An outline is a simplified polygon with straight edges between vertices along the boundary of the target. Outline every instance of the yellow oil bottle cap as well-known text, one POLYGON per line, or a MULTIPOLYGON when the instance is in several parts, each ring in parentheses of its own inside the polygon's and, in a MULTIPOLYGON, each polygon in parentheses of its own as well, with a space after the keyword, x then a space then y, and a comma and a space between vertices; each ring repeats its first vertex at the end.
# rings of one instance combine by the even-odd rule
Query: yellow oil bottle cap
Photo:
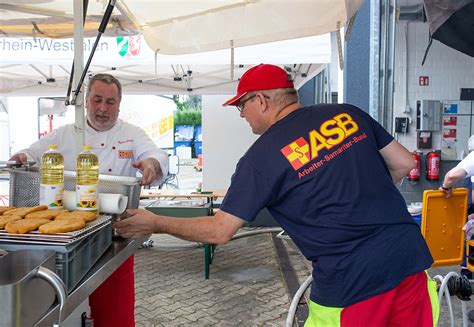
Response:
POLYGON ((47 147, 50 149, 57 149, 58 146, 54 144, 52 144, 47 147))
POLYGON ((92 150, 92 146, 88 145, 84 145, 83 148, 83 150, 87 150, 88 151, 92 150))

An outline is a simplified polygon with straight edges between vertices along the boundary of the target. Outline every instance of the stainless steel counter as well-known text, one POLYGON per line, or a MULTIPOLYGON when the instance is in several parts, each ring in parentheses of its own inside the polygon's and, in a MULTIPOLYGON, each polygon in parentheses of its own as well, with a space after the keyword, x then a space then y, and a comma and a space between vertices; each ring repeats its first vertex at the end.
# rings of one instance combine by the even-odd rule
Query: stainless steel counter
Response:
MULTIPOLYGON (((128 240, 120 238, 114 239, 110 247, 91 269, 72 292, 67 297, 63 310, 62 317, 67 318, 74 310, 81 303, 99 286, 129 257, 133 254, 148 237, 136 240, 128 240)), ((49 327, 56 323, 59 315, 59 303, 50 309, 46 314, 35 326, 47 326, 49 327)))

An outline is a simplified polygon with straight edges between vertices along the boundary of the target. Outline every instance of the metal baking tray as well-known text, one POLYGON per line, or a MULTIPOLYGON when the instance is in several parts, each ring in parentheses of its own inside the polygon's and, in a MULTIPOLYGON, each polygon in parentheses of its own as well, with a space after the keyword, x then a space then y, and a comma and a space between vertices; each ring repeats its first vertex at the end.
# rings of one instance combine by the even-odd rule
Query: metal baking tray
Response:
POLYGON ((91 222, 87 223, 86 227, 75 231, 63 233, 52 233, 48 234, 37 231, 33 231, 25 234, 17 234, 9 233, 2 229, 0 229, 0 242, 4 241, 22 243, 45 244, 68 244, 79 240, 87 236, 106 225, 111 223, 112 216, 104 215, 91 222))
POLYGON ((8 244, 35 245, 48 246, 46 245, 63 246, 69 245, 75 243, 79 243, 81 240, 86 239, 97 231, 105 229, 111 222, 100 225, 76 238, 67 238, 63 239, 57 238, 56 239, 52 238, 41 238, 39 237, 31 239, 19 238, 0 238, 0 246, 3 246, 8 243, 8 244))

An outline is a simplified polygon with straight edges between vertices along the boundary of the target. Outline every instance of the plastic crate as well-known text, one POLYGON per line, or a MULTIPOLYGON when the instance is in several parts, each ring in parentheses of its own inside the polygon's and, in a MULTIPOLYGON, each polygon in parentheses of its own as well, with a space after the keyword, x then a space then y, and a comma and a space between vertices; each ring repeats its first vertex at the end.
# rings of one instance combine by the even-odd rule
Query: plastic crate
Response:
POLYGON ((195 151, 196 158, 198 155, 202 155, 202 142, 198 141, 195 141, 194 145, 195 151))
POLYGON ((52 245, 16 243, 0 242, 0 247, 8 251, 13 251, 21 249, 52 250, 56 252, 56 273, 64 282, 67 288, 67 292, 70 293, 104 253, 112 243, 112 226, 110 223, 94 233, 76 242, 66 245, 52 245))

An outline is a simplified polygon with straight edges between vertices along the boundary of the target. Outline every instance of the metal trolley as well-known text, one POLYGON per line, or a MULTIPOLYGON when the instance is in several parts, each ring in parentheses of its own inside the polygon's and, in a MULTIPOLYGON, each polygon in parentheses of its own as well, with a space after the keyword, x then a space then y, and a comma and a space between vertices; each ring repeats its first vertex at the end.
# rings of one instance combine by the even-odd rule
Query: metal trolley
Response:
MULTIPOLYGON (((90 281, 82 279, 98 261, 101 265, 118 266, 115 259, 101 259, 102 254, 111 252, 118 256, 128 256, 119 252, 128 253, 137 246, 128 245, 128 241, 118 239, 113 242, 112 237, 111 217, 106 213, 82 230, 58 235, 41 235, 33 232, 23 236, 0 235, 0 247, 8 252, 0 260, 0 293, 2 307, 0 321, 1 326, 29 325, 41 319, 46 319, 45 312, 54 303, 55 291, 60 304, 58 318, 51 318, 49 313, 47 319, 54 319, 58 324, 73 310, 72 306, 82 302, 80 294, 85 292, 83 288, 90 281), (17 294, 11 290, 20 289, 19 299, 8 294, 17 294), (40 307, 28 299, 33 299, 45 305, 40 307), (48 281, 53 287, 47 285, 45 281, 37 281, 39 278, 48 281), (26 267, 20 270, 13 267, 26 267), (28 315, 18 314, 27 311, 28 315), (15 278, 10 278, 15 272, 15 278)), ((40 176, 38 168, 6 168, 10 176, 10 204, 17 207, 31 207, 39 204, 40 176)), ((128 197, 127 208, 138 208, 140 193, 140 178, 108 175, 99 175, 98 192, 120 194, 128 197)), ((65 190, 75 191, 76 172, 65 171, 65 190)), ((93 278, 101 278, 102 272, 93 278)))

